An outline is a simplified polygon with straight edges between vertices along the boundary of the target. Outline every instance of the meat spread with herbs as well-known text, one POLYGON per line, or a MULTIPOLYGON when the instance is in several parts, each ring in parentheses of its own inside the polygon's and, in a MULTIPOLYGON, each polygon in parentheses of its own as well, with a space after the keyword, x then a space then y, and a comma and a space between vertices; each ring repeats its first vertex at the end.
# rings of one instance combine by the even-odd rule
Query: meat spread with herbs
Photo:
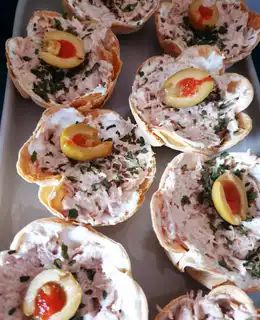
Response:
MULTIPOLYGON (((31 163, 36 170, 42 172, 48 176, 61 177, 60 183, 66 191, 66 195, 62 200, 61 204, 63 216, 82 222, 89 223, 93 225, 106 224, 115 224, 129 218, 135 211, 142 201, 144 193, 153 181, 155 170, 155 159, 150 145, 146 142, 136 126, 120 117, 117 113, 107 110, 100 110, 92 111, 85 116, 73 108, 63 108, 47 116, 43 115, 40 125, 33 137, 29 140, 28 149, 31 163), (69 159, 61 150, 60 143, 60 137, 63 129, 78 122, 83 122, 89 126, 96 128, 102 141, 112 141, 113 145, 112 154, 107 157, 89 161, 77 161, 69 159)), ((47 179, 43 181, 35 181, 42 185, 49 184, 47 179)), ((21 157, 18 161, 18 168, 22 166, 24 161, 21 157)), ((55 197, 55 192, 48 197, 55 197)))
POLYGON ((33 222, 25 228, 12 245, 10 250, 1 252, 0 279, 0 320, 22 320, 29 319, 23 313, 22 306, 25 293, 31 282, 36 276, 44 270, 51 269, 63 270, 72 274, 82 289, 82 299, 75 316, 70 320, 97 319, 106 319, 117 320, 122 319, 147 320, 146 300, 141 288, 132 279, 127 273, 131 271, 129 259, 122 246, 116 243, 91 229, 80 226, 59 223, 54 219, 44 219, 33 222))
POLYGON ((159 190, 154 196, 152 201, 154 221, 159 238, 170 246, 176 241, 186 248, 176 261, 181 270, 188 266, 201 270, 208 270, 223 276, 223 282, 228 280, 245 289, 259 286, 260 272, 260 235, 259 231, 260 219, 260 159, 249 153, 237 153, 229 154, 225 152, 215 158, 208 160, 199 155, 184 153, 173 160, 168 166, 163 176, 159 190), (237 226, 231 225, 221 218, 213 205, 211 193, 213 183, 218 177, 227 171, 231 172, 241 179, 245 187, 248 203, 248 210, 246 218, 237 226))
POLYGON ((238 133, 240 128, 237 118, 238 111, 242 111, 251 103, 253 96, 253 89, 250 83, 244 77, 234 73, 227 73, 219 75, 220 70, 223 65, 223 57, 214 50, 207 56, 200 56, 200 50, 203 51, 203 46, 188 48, 176 59, 168 55, 152 57, 143 64, 138 71, 131 91, 130 102, 132 109, 144 122, 149 130, 163 130, 168 132, 168 134, 175 133, 196 148, 201 149, 219 148, 223 142, 227 140, 232 140, 238 133), (163 84, 171 75, 188 67, 196 67, 204 69, 208 71, 215 82, 215 88, 204 101, 192 107, 179 109, 167 105, 164 100, 165 92, 164 94, 163 84))
POLYGON ((119 56, 112 61, 106 58, 106 50, 111 50, 112 44, 108 37, 108 29, 100 24, 96 23, 83 24, 75 18, 69 18, 52 12, 44 11, 37 11, 31 19, 27 28, 27 38, 18 37, 7 40, 7 52, 11 73, 25 93, 32 97, 35 102, 46 106, 51 105, 67 105, 81 98, 87 97, 93 94, 97 94, 101 96, 105 99, 111 89, 111 83, 116 79, 118 71, 113 64, 117 59, 120 64, 119 56), (85 53, 85 60, 78 66, 71 69, 64 69, 52 66, 48 64, 38 57, 42 46, 44 33, 58 30, 73 34, 83 41, 85 53))
POLYGON ((171 40, 175 42, 181 50, 191 46, 204 44, 215 45, 224 53, 227 59, 238 56, 241 54, 244 56, 250 54, 251 50, 257 45, 259 37, 260 30, 256 30, 249 26, 248 25, 248 21, 249 15, 247 11, 241 8, 241 1, 233 0, 205 0, 201 2, 206 5, 216 5, 219 13, 217 22, 214 28, 203 31, 194 29, 189 21, 188 10, 191 0, 184 0, 182 1, 162 2, 159 12, 158 23, 158 31, 164 40, 171 40))
POLYGON ((121 24, 136 27, 140 27, 151 13, 155 10, 158 4, 158 1, 150 0, 140 0, 142 1, 130 0, 125 1, 119 0, 113 1, 93 0, 67 0, 68 5, 71 7, 75 15, 79 18, 83 20, 91 19, 100 20, 106 25, 110 27, 114 24, 121 24))

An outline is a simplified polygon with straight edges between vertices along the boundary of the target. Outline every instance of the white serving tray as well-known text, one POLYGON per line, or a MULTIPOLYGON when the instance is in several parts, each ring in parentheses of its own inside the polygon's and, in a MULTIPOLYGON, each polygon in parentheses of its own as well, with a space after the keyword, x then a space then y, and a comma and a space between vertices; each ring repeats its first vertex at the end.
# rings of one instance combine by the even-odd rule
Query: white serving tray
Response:
MULTIPOLYGON (((15 233, 32 220, 51 215, 39 202, 37 195, 38 189, 37 185, 27 183, 16 174, 16 165, 18 150, 31 134, 40 118, 43 109, 35 105, 32 101, 23 99, 17 92, 8 78, 7 83, 1 129, 0 152, 0 203, 1 207, 0 220, 0 250, 7 249, 15 233)), ((157 172, 155 181, 146 196, 145 202, 137 214, 129 220, 116 226, 99 228, 101 232, 124 245, 131 259, 134 277, 141 285, 144 290, 148 300, 150 309, 150 319, 153 319, 156 312, 156 304, 163 306, 172 299, 190 290, 201 288, 199 284, 191 279, 188 275, 180 273, 175 270, 160 246, 152 229, 149 205, 152 194, 157 189, 160 178, 166 165, 177 153, 164 147, 155 149, 157 161, 157 172)), ((161 50, 158 45, 155 34, 154 22, 152 18, 139 33, 120 37, 121 53, 124 65, 112 98, 108 101, 107 106, 119 112, 125 117, 130 117, 130 112, 128 104, 128 98, 137 67, 150 56, 160 54, 161 50)), ((241 151, 251 150, 260 156, 260 87, 251 58, 237 64, 232 70, 242 74, 251 80, 255 88, 255 99, 247 111, 253 119, 253 130, 249 136, 232 150, 241 151)), ((45 9, 61 11, 60 0, 20 0, 18 4, 13 31, 14 36, 24 35, 27 22, 34 10, 45 9)), ((253 297, 258 307, 260 307, 260 294, 255 294, 253 297)))

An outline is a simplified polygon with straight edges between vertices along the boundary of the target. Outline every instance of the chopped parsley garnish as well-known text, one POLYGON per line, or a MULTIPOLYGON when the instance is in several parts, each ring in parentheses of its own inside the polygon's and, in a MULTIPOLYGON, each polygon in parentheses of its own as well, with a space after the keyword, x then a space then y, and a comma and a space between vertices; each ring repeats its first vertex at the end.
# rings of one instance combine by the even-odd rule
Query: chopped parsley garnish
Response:
POLYGON ((68 246, 63 243, 62 242, 61 249, 61 254, 64 259, 68 260, 69 259, 68 250, 68 246))
POLYGON ((137 1, 136 3, 130 4, 129 4, 123 8, 120 9, 124 12, 129 12, 133 11, 136 7, 137 5, 137 1))
POLYGON ((15 252, 16 254, 16 250, 9 250, 8 253, 10 255, 14 254, 15 252))
POLYGON ((19 280, 20 278, 20 282, 23 282, 21 283, 26 282, 30 279, 30 276, 20 276, 19 280))
POLYGON ((86 273, 89 280, 92 281, 93 281, 94 277, 96 273, 96 270, 94 269, 86 269, 86 273))
POLYGON ((68 213, 68 217, 71 219, 76 219, 78 216, 78 211, 75 209, 70 209, 68 213))
POLYGON ((24 56, 23 59, 24 61, 28 62, 32 60, 32 58, 27 56, 24 56))
POLYGON ((11 308, 8 312, 8 316, 9 314, 10 316, 14 314, 16 310, 16 308, 15 307, 11 308))
POLYGON ((221 266, 226 269, 230 271, 232 271, 232 268, 228 266, 228 265, 223 257, 218 261, 218 262, 220 266, 221 266))
POLYGON ((73 183, 76 183, 78 180, 73 176, 67 176, 67 179, 73 183))
POLYGON ((114 124, 109 126, 105 129, 108 130, 112 128, 115 128, 117 126, 114 124))
POLYGON ((94 290, 90 289, 86 291, 85 292, 86 295, 90 295, 94 292, 92 291, 94 290))
POLYGON ((144 73, 141 69, 138 73, 140 77, 143 77, 144 75, 144 73))
POLYGON ((104 300, 105 300, 108 294, 107 293, 105 290, 103 290, 102 295, 104 300))
POLYGON ((258 195, 257 196, 257 192, 254 192, 251 188, 248 192, 247 190, 247 198, 249 203, 250 203, 256 200, 258 195))
POLYGON ((53 264, 59 269, 63 268, 62 267, 62 263, 61 259, 58 258, 54 260, 53 264))
POLYGON ((228 25, 225 23, 221 26, 218 28, 205 28, 205 30, 198 30, 194 29, 192 25, 190 24, 189 17, 185 16, 183 19, 182 27, 186 30, 189 31, 186 38, 183 37, 183 40, 186 41, 186 42, 188 46, 199 45, 207 44, 212 45, 217 45, 221 50, 225 48, 225 43, 224 45, 222 38, 219 36, 226 34, 228 30, 228 25))
POLYGON ((181 199, 181 205, 183 206, 187 204, 188 205, 191 203, 189 197, 185 195, 185 197, 184 195, 181 199))
POLYGON ((63 31, 64 30, 61 24, 61 21, 56 18, 54 18, 54 23, 53 27, 58 30, 61 31, 63 31))
POLYGON ((34 151, 31 156, 31 162, 34 163, 37 159, 37 153, 38 152, 34 151))
POLYGON ((85 317, 78 315, 73 316, 70 320, 83 320, 84 318, 85 317))
POLYGON ((226 116, 225 118, 219 118, 218 123, 214 128, 215 133, 218 134, 222 133, 223 131, 227 129, 227 127, 229 120, 226 116))
POLYGON ((245 267, 249 273, 252 277, 260 278, 260 247, 256 249, 249 251, 248 255, 246 256, 245 260, 247 260, 244 264, 245 267))

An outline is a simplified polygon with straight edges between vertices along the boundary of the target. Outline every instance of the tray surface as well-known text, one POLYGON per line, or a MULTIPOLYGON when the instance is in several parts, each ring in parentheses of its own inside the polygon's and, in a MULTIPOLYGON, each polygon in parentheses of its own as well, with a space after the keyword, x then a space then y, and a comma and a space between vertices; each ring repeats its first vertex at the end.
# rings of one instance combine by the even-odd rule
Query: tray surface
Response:
MULTIPOLYGON (((24 181, 17 175, 15 166, 17 159, 18 150, 31 134, 40 118, 43 109, 35 105, 32 101, 23 99, 14 88, 8 78, 1 128, 0 157, 1 168, 0 173, 0 203, 1 207, 0 224, 0 250, 7 249, 15 233, 31 221, 43 217, 51 215, 40 203, 37 196, 38 186, 24 181)), ((160 246, 152 229, 149 205, 152 194, 157 190, 160 178, 167 164, 178 152, 163 147, 154 149, 157 161, 157 172, 155 181, 146 196, 146 200, 138 212, 129 220, 116 226, 97 228, 102 232, 113 239, 123 244, 131 259, 134 278, 140 283, 147 297, 150 311, 150 319, 153 319, 156 313, 156 305, 163 306, 172 299, 190 290, 202 288, 198 283, 192 280, 187 274, 176 272, 163 250, 160 246)), ((150 56, 161 54, 162 52, 158 45, 155 33, 154 22, 152 18, 142 30, 134 34, 119 37, 121 48, 121 55, 123 62, 123 68, 114 92, 106 107, 116 110, 126 118, 131 117, 128 102, 131 87, 137 67, 150 56)), ((251 58, 234 65, 231 71, 240 73, 248 78, 253 83, 255 90, 255 97, 253 102, 246 112, 253 118, 253 129, 250 135, 239 144, 230 150, 239 151, 245 151, 249 149, 260 156, 260 87, 251 58)), ((28 20, 35 9, 45 9, 61 11, 60 0, 20 0, 17 9, 14 27, 14 36, 26 34, 25 30, 28 20)), ((260 307, 260 294, 252 295, 257 306, 260 307)))

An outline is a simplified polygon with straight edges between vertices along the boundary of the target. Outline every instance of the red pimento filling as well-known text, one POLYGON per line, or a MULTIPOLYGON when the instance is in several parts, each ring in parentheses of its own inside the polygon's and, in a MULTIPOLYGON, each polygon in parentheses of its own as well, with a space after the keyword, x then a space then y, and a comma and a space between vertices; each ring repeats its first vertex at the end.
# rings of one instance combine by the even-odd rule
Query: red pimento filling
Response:
POLYGON ((71 58, 76 56, 76 49, 74 45, 70 42, 66 40, 60 40, 58 41, 61 45, 61 47, 59 52, 58 57, 66 59, 67 58, 71 58))
POLYGON ((95 139, 90 138, 85 135, 81 134, 77 134, 72 137, 71 141, 75 144, 82 147, 92 147, 98 145, 98 141, 95 139))
POLYGON ((201 5, 198 10, 200 14, 200 17, 204 20, 208 20, 212 18, 213 14, 213 9, 209 8, 210 7, 206 7, 202 5, 201 5))
POLYGON ((225 195, 226 200, 233 214, 239 214, 241 207, 241 203, 239 191, 238 191, 236 186, 233 182, 229 181, 224 181, 223 184, 223 188, 225 195))
POLYGON ((66 303, 66 295, 64 289, 58 284, 54 282, 49 282, 44 285, 38 292, 35 301, 35 305, 34 312, 33 316, 42 320, 47 320, 53 315, 58 312, 62 310, 66 303))
POLYGON ((210 81, 212 81, 212 77, 210 76, 208 76, 200 80, 198 80, 194 78, 186 78, 181 80, 177 83, 177 87, 178 87, 180 91, 179 95, 182 97, 186 97, 193 96, 197 91, 199 86, 205 82, 210 81))

